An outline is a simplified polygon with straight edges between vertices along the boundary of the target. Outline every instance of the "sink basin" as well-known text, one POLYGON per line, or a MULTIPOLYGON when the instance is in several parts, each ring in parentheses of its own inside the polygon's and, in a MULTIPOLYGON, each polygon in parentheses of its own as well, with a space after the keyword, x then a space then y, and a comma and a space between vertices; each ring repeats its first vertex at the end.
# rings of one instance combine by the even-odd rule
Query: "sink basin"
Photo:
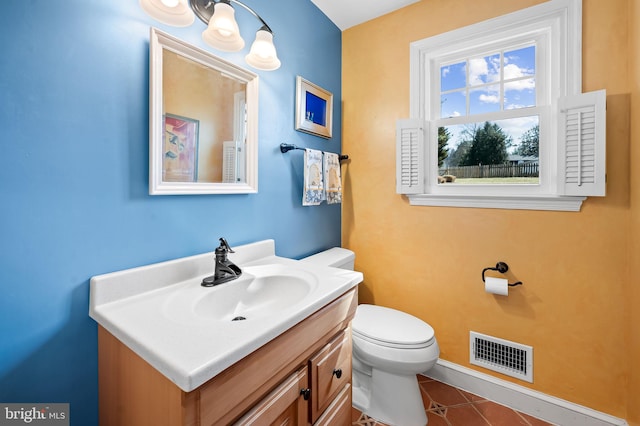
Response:
POLYGON ((293 306, 305 298, 316 286, 315 277, 303 271, 297 271, 286 268, 281 265, 263 265, 245 268, 241 277, 212 289, 204 289, 203 294, 192 307, 196 316, 224 321, 255 320, 267 315, 272 315, 293 306))
POLYGON ((306 271, 279 264, 267 264, 244 267, 240 278, 212 287, 202 287, 199 279, 190 281, 187 286, 171 294, 165 301, 163 310, 166 317, 180 323, 198 324, 219 321, 227 322, 232 321, 258 320, 267 316, 276 317, 297 306, 318 287, 317 277, 306 271))

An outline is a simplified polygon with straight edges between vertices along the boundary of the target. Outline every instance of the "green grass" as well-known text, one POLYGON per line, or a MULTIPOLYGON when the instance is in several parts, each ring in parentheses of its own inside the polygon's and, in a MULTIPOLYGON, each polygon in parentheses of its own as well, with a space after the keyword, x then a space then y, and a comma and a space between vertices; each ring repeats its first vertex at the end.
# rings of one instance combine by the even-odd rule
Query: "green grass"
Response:
POLYGON ((501 178, 495 177, 497 178, 457 178, 453 184, 539 184, 539 177, 509 177, 501 178))

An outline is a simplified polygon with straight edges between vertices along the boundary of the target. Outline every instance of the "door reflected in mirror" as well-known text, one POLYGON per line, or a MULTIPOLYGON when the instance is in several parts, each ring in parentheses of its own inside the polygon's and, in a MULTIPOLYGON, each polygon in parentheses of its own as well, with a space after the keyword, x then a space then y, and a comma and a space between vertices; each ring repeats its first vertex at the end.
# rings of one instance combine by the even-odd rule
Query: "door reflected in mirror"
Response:
POLYGON ((251 72, 238 67, 194 46, 190 45, 152 28, 150 47, 151 52, 150 165, 150 194, 241 193, 257 192, 257 76, 251 72))

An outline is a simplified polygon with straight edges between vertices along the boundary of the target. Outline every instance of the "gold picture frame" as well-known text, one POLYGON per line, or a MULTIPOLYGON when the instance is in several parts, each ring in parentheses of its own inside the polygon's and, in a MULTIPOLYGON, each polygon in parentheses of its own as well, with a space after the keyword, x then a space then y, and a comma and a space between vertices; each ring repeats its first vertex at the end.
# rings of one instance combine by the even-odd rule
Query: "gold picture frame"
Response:
POLYGON ((332 123, 333 95, 332 93, 297 75, 296 80, 296 106, 295 129, 304 132, 325 138, 332 138, 332 123))

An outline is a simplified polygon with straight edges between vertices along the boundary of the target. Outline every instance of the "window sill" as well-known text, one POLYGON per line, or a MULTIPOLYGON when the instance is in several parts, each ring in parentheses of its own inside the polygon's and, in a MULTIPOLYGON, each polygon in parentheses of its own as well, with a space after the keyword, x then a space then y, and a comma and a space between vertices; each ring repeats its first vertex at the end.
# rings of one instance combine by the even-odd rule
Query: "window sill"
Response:
POLYGON ((470 196, 448 195, 418 194, 408 194, 407 196, 411 205, 422 206, 456 207, 479 208, 510 209, 533 210, 556 211, 571 211, 575 212, 580 211, 581 206, 586 197, 574 196, 529 196, 525 197, 511 196, 470 196))

